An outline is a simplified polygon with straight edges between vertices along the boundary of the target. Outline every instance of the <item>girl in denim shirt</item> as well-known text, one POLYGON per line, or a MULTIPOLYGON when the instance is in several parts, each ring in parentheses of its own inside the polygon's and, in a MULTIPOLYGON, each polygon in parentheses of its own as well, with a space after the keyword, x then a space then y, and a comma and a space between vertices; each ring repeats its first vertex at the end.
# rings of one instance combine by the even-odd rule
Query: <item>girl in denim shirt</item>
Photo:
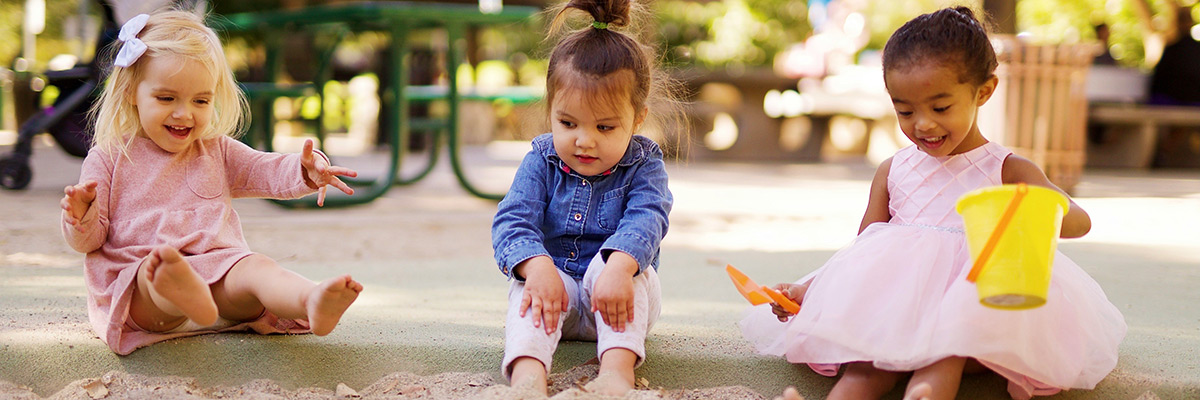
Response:
POLYGON ((660 147, 646 137, 635 135, 650 114, 647 103, 657 92, 649 48, 613 28, 626 26, 630 19, 630 0, 572 0, 558 10, 551 31, 560 27, 569 9, 585 10, 594 20, 591 25, 567 35, 552 50, 546 86, 552 132, 535 138, 516 175, 509 193, 499 204, 492 228, 495 257, 501 270, 511 280, 502 371, 516 387, 547 392, 546 379, 557 344, 561 339, 597 341, 601 373, 585 390, 621 396, 634 387, 634 368, 645 360, 645 336, 660 313, 660 284, 656 271, 660 242, 666 233, 672 200, 660 147))

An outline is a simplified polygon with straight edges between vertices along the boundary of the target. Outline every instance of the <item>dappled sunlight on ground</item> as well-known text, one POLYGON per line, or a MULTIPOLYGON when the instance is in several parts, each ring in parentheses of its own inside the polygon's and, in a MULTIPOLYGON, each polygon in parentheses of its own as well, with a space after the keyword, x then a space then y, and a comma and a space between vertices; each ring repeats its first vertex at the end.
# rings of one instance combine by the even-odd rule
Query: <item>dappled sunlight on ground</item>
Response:
POLYGON ((69 257, 62 255, 17 252, 13 254, 0 254, 0 266, 16 265, 48 267, 59 268, 81 266, 81 261, 79 257, 69 257))
MULTIPOLYGON (((1084 237, 1070 240, 1080 242, 1192 247, 1200 245, 1200 197, 1192 198, 1075 198, 1076 202, 1087 211, 1092 220, 1092 230, 1084 237)), ((1194 259, 1200 261, 1200 254, 1193 253, 1194 259)))

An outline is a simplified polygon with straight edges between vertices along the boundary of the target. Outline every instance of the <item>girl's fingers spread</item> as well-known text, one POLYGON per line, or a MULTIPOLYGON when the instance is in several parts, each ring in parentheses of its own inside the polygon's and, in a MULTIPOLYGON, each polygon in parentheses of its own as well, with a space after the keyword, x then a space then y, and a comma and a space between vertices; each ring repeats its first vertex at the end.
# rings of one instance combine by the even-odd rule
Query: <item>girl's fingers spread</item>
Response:
POLYGON ((329 174, 340 176, 357 177, 357 172, 348 168, 335 166, 330 166, 327 170, 329 174))
POLYGON ((318 191, 319 193, 318 197, 318 201, 317 203, 319 207, 323 207, 324 200, 326 196, 326 190, 327 192, 326 186, 322 186, 318 191))
POLYGON ((352 195, 355 191, 345 183, 339 179, 335 177, 333 177, 330 184, 348 195, 352 195))
POLYGON ((624 331, 626 324, 629 319, 630 315, 627 308, 623 307, 618 308, 619 313, 618 315, 617 322, 622 332, 624 331))
POLYGON ((531 305, 531 296, 526 291, 522 297, 521 304, 519 308, 519 317, 525 317, 527 310, 531 305))
POLYGON ((313 157, 313 141, 310 139, 306 139, 303 146, 302 151, 302 160, 311 161, 313 157))
POLYGON ((555 307, 551 307, 551 308, 544 311, 543 320, 548 334, 552 332, 557 329, 558 320, 559 316, 559 312, 553 309, 555 307))
POLYGON ((542 314, 542 307, 541 303, 539 299, 535 298, 533 301, 531 308, 533 323, 535 327, 540 327, 541 325, 543 315, 542 314))

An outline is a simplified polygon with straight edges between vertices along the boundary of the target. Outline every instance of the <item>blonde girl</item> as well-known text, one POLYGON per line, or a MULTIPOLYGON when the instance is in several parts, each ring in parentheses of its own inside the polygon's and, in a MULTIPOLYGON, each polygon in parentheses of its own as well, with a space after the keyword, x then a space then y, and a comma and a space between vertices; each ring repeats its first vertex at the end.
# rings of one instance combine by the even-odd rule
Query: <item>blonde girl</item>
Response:
POLYGON ((330 333, 363 288, 347 274, 316 283, 280 267, 274 260, 249 250, 230 200, 243 197, 296 198, 319 191, 322 204, 327 185, 353 193, 337 176, 356 176, 355 171, 334 166, 307 141, 301 154, 277 154, 255 151, 230 136, 240 132, 246 117, 246 102, 235 81, 216 34, 194 13, 167 10, 153 15, 139 14, 121 28, 113 70, 95 110, 94 144, 83 164, 79 185, 68 186, 61 201, 63 235, 71 247, 85 255, 89 318, 96 333, 114 352, 125 355, 140 347, 171 338, 218 331, 251 329, 261 333, 330 333))

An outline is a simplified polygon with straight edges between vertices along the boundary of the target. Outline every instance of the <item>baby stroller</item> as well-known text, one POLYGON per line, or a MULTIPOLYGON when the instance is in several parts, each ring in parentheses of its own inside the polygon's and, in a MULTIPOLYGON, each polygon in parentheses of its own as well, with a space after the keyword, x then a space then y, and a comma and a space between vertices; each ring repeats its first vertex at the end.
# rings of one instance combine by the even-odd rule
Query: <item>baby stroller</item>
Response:
MULTIPOLYGON (((0 186, 10 190, 25 189, 32 179, 32 171, 29 160, 32 154, 32 144, 35 136, 41 133, 49 133, 57 143, 69 154, 79 157, 85 157, 91 144, 91 121, 87 114, 99 96, 100 88, 108 69, 101 50, 116 39, 119 27, 115 21, 113 8, 104 1, 99 1, 104 13, 104 28, 97 41, 96 56, 88 63, 77 64, 74 68, 60 71, 47 71, 43 74, 47 84, 58 88, 60 94, 52 105, 36 112, 20 125, 14 151, 0 158, 0 186)), ((33 98, 34 104, 40 104, 40 95, 33 98)))

